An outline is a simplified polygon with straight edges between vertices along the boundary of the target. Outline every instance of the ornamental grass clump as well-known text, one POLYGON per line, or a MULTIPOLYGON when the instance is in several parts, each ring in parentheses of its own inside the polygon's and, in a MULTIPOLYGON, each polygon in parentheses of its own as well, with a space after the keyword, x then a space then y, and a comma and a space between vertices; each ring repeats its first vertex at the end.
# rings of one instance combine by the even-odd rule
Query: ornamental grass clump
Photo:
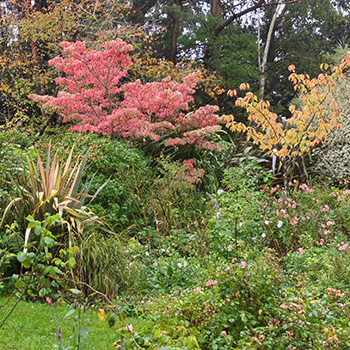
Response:
MULTIPOLYGON (((35 220, 41 222, 45 220, 48 215, 60 214, 62 221, 51 230, 56 235, 59 242, 64 243, 67 237, 69 246, 72 246, 72 232, 82 232, 83 227, 92 223, 98 222, 99 218, 89 211, 83 206, 86 198, 94 199, 94 196, 88 194, 92 180, 86 186, 81 186, 81 180, 87 160, 88 154, 80 161, 72 162, 72 158, 74 150, 74 146, 72 147, 67 159, 64 163, 59 162, 57 153, 51 158, 51 145, 49 145, 47 151, 45 163, 39 153, 35 152, 31 157, 27 154, 20 167, 16 168, 16 173, 11 168, 7 171, 9 184, 15 188, 17 195, 10 202, 5 209, 2 217, 1 224, 8 224, 16 220, 19 224, 19 231, 23 230, 24 234, 24 247, 31 241, 32 229, 27 223, 26 219, 29 215, 35 220)), ((102 189, 105 183, 98 190, 96 194, 102 189)))

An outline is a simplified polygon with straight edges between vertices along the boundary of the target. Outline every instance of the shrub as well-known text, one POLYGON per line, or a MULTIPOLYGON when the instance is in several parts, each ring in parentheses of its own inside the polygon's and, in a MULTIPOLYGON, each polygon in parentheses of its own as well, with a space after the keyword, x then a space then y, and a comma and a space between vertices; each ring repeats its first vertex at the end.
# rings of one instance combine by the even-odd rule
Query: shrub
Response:
POLYGON ((142 216, 138 202, 134 197, 135 186, 139 186, 139 194, 143 202, 145 194, 142 187, 147 187, 146 182, 151 182, 154 177, 154 171, 151 167, 151 160, 140 151, 129 146, 126 143, 92 134, 63 132, 41 140, 37 146, 40 149, 45 148, 49 141, 51 142, 54 150, 58 152, 59 157, 66 158, 67 151, 74 142, 76 145, 75 157, 79 159, 89 150, 89 157, 87 161, 87 167, 82 179, 83 182, 90 182, 91 178, 94 177, 90 189, 91 193, 95 193, 105 182, 106 184, 95 199, 89 204, 89 208, 99 216, 104 218, 114 231, 118 232, 139 223, 142 216))
POLYGON ((224 121, 215 113, 219 110, 217 106, 204 106, 190 113, 189 103, 193 101, 192 95, 197 81, 196 74, 192 73, 184 77, 180 83, 168 77, 159 82, 155 82, 143 84, 139 80, 129 83, 123 81, 132 62, 128 52, 133 48, 121 40, 114 40, 101 44, 100 50, 87 50, 84 42, 62 42, 63 57, 57 57, 48 62, 66 75, 55 79, 56 83, 65 89, 57 97, 47 96, 29 95, 33 100, 40 103, 45 110, 54 110, 63 117, 63 122, 74 122, 70 129, 76 131, 82 130, 97 133, 101 133, 126 139, 132 138, 136 140, 160 143, 165 146, 175 146, 184 149, 212 149, 218 146, 209 140, 209 136, 220 129, 219 123, 224 121))
POLYGON ((19 173, 18 168, 28 152, 30 157, 34 152, 33 148, 30 148, 31 138, 26 135, 23 135, 17 132, 5 132, 0 134, 0 206, 2 209, 5 208, 10 198, 14 193, 13 187, 6 181, 8 180, 7 173, 8 169, 12 169, 12 175, 19 173))
POLYGON ((263 198, 258 188, 259 182, 258 175, 261 169, 255 162, 243 163, 236 167, 227 168, 224 172, 224 176, 223 183, 225 190, 221 189, 215 194, 211 195, 211 199, 217 212, 211 220, 209 226, 208 234, 210 241, 211 254, 216 254, 218 258, 232 259, 232 255, 238 257, 240 254, 237 247, 238 240, 244 240, 252 244, 257 244, 261 239, 261 235, 263 232, 263 227, 261 226, 263 211, 258 202, 263 198))
POLYGON ((348 295, 343 291, 329 287, 325 292, 315 291, 307 276, 296 272, 286 276, 271 251, 256 252, 247 250, 245 254, 245 262, 234 259, 230 265, 218 271, 196 287, 187 290, 177 289, 172 294, 148 300, 142 305, 143 317, 154 324, 153 332, 148 328, 134 330, 132 326, 119 330, 117 345, 123 346, 127 349, 132 349, 136 341, 139 348, 148 349, 217 349, 299 349, 345 349, 350 345, 347 334, 349 309, 347 305, 348 295))

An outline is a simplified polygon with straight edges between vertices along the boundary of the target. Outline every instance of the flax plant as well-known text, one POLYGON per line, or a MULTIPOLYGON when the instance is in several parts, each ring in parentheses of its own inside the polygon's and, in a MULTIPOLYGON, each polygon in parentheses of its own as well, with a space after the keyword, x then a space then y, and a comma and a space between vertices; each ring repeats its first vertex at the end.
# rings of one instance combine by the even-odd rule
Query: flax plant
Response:
MULTIPOLYGON (((60 162, 56 153, 52 158, 51 154, 51 146, 49 143, 45 163, 37 150, 36 157, 32 158, 27 155, 21 167, 16 169, 19 173, 15 175, 10 174, 13 169, 8 170, 9 183, 17 190, 18 195, 10 201, 4 211, 0 226, 8 221, 8 217, 11 216, 19 222, 20 227, 25 229, 24 244, 26 246, 30 240, 31 230, 28 226, 25 218, 30 214, 35 220, 43 221, 47 215, 52 215, 59 213, 62 218, 59 229, 57 226, 58 241, 63 241, 67 233, 69 234, 69 246, 72 246, 72 236, 73 232, 81 233, 84 226, 99 221, 99 218, 90 211, 84 206, 84 202, 89 197, 91 201, 95 196, 89 195, 88 192, 93 179, 85 186, 81 187, 81 180, 86 164, 88 156, 88 151, 82 160, 74 163, 72 158, 75 146, 71 148, 68 158, 65 162, 60 162)), ((95 195, 107 184, 105 182, 97 191, 95 195)))

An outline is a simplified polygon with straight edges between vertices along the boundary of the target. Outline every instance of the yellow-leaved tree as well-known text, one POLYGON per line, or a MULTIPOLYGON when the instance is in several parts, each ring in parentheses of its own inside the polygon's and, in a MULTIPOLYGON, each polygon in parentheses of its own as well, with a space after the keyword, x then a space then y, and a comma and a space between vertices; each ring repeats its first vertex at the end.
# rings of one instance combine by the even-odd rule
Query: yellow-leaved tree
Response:
MULTIPOLYGON (((231 131, 245 133, 247 138, 272 157, 279 159, 279 170, 283 178, 286 188, 288 182, 293 176, 296 165, 301 166, 307 176, 304 160, 304 155, 309 153, 312 148, 326 140, 328 134, 332 129, 341 127, 341 116, 338 103, 332 99, 331 93, 341 77, 345 69, 350 66, 350 56, 342 61, 340 65, 334 67, 330 73, 325 73, 330 67, 326 64, 321 64, 322 73, 316 78, 311 79, 309 75, 295 73, 295 66, 291 65, 288 70, 292 72, 289 78, 297 92, 301 93, 302 107, 298 108, 294 105, 289 106, 291 117, 283 121, 278 115, 270 110, 270 102, 263 100, 259 100, 257 96, 248 91, 245 96, 236 100, 235 105, 244 108, 248 115, 249 125, 235 122, 233 116, 228 116, 227 126, 231 131)), ((237 95, 237 90, 229 90, 228 95, 232 97, 237 95)), ((240 89, 245 90, 249 89, 249 84, 241 84, 240 89)), ((275 173, 277 169, 273 169, 275 173)))

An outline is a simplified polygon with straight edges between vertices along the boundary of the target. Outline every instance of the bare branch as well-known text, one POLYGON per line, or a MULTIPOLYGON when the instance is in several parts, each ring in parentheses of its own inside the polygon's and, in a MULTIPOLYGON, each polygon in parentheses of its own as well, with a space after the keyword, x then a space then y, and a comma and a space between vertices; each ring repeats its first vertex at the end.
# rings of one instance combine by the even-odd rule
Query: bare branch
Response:
POLYGON ((245 9, 240 12, 232 14, 226 21, 222 23, 217 25, 214 31, 214 38, 219 36, 222 31, 235 20, 240 18, 248 13, 252 12, 260 8, 273 6, 274 5, 285 5, 305 1, 303 0, 295 0, 281 1, 283 2, 278 1, 268 2, 265 0, 260 0, 253 5, 245 9))

